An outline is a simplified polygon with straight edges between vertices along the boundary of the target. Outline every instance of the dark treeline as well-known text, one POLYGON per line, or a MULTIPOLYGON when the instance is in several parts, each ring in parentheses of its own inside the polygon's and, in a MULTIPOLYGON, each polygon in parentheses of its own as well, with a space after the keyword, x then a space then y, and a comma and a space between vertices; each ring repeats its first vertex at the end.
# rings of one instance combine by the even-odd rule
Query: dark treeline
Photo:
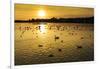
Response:
POLYGON ((36 19, 22 20, 15 20, 15 23, 22 22, 22 23, 25 22, 32 22, 30 23, 34 22, 32 23, 37 22, 45 22, 58 23, 88 23, 93 24, 94 22, 94 17, 80 18, 56 18, 54 17, 50 19, 36 19))

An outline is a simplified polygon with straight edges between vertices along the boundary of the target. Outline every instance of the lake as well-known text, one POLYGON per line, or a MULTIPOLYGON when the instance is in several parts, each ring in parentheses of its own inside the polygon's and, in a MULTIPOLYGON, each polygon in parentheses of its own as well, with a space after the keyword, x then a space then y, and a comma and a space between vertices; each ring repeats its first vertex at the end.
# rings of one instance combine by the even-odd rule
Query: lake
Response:
POLYGON ((90 61, 94 60, 94 24, 90 24, 86 23, 85 24, 75 23, 48 23, 42 22, 40 23, 15 23, 15 34, 14 38, 15 44, 15 65, 20 65, 37 64, 54 63, 68 62, 85 61, 90 61))

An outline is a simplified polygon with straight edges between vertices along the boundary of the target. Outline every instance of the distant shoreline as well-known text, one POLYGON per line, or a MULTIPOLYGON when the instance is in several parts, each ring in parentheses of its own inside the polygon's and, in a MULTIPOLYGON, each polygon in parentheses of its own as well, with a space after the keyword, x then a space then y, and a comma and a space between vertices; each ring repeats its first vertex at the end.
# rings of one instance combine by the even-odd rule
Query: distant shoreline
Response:
POLYGON ((43 22, 56 23, 85 23, 94 24, 94 17, 89 17, 85 18, 87 17, 83 18, 59 18, 59 19, 54 17, 50 19, 36 19, 22 20, 15 20, 15 23, 32 23, 39 22, 43 22))

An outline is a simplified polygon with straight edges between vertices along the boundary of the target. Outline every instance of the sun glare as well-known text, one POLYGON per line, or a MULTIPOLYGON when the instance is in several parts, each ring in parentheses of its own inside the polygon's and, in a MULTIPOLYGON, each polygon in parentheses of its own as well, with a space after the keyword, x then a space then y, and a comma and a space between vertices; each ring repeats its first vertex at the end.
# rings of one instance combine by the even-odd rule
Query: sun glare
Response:
POLYGON ((46 14, 44 10, 39 10, 38 12, 38 16, 41 17, 45 17, 46 14))

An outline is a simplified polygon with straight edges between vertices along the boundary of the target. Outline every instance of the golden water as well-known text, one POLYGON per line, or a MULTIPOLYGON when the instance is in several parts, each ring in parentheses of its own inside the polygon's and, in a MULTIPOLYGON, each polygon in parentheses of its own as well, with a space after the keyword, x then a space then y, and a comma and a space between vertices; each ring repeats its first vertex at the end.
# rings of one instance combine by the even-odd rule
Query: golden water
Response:
POLYGON ((94 28, 93 24, 88 24, 64 23, 32 23, 15 23, 15 64, 17 65, 34 64, 52 63, 62 62, 66 62, 83 61, 88 61, 93 60, 94 44, 94 28))

